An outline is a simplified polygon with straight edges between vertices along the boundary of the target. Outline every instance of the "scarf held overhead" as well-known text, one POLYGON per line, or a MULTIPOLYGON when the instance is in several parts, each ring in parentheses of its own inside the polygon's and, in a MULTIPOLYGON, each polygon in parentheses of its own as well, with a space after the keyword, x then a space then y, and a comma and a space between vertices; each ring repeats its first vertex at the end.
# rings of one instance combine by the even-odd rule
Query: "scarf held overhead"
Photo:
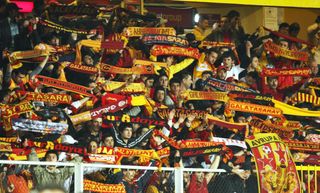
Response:
POLYGON ((151 35, 147 34, 149 35, 145 35, 142 37, 142 41, 146 44, 149 45, 158 44, 162 44, 169 45, 174 46, 172 45, 183 47, 188 47, 189 44, 187 40, 176 36, 166 35, 151 35))
POLYGON ((307 61, 309 56, 307 52, 305 52, 295 51, 283 48, 278 45, 275 44, 270 41, 269 41, 264 44, 264 48, 268 51, 273 53, 277 56, 280 56, 288 59, 300 61, 307 61))
POLYGON ((128 37, 140 37, 146 34, 153 34, 168 35, 175 36, 176 34, 176 32, 174 28, 168 27, 155 28, 141 27, 128 27, 125 32, 125 35, 128 37))
POLYGON ((163 45, 154 45, 151 50, 150 53, 152 56, 156 56, 167 55, 182 56, 197 59, 199 59, 201 55, 198 49, 194 48, 184 48, 171 46, 163 45))

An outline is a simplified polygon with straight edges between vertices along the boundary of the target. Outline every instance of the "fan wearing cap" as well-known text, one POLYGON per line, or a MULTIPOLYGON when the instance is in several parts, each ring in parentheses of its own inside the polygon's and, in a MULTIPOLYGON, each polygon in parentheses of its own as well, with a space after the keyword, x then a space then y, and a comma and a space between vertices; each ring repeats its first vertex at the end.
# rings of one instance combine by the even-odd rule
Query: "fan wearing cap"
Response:
POLYGON ((216 78, 220 80, 226 80, 227 76, 227 67, 225 66, 219 66, 217 69, 217 74, 216 78))
POLYGON ((209 19, 206 17, 202 16, 202 18, 201 16, 198 23, 195 27, 192 32, 195 36, 196 40, 201 41, 210 33, 210 30, 208 34, 209 23, 209 19))

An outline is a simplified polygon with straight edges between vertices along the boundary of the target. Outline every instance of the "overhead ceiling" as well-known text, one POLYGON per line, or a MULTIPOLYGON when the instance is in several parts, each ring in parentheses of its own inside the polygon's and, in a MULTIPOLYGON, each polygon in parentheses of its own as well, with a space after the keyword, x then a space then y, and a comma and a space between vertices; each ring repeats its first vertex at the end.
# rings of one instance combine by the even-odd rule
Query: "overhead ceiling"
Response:
POLYGON ((246 5, 265 6, 287 7, 291 7, 310 8, 320 8, 320 0, 171 0, 177 2, 181 2, 188 3, 186 2, 205 3, 218 3, 227 4, 246 5))

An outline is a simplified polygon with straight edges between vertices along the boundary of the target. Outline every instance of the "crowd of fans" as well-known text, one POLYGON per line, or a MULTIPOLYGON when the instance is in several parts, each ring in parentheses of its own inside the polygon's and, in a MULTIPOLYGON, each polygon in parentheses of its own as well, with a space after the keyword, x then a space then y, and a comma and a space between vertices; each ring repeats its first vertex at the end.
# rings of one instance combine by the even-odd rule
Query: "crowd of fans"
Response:
MULTIPOLYGON (((184 174, 184 182, 185 192, 192 193, 197 191, 208 192, 257 192, 257 182, 249 148, 230 146, 232 157, 225 150, 216 154, 182 157, 180 151, 172 146, 169 141, 155 134, 159 132, 178 143, 184 140, 213 141, 214 137, 244 141, 247 136, 254 133, 253 128, 247 124, 246 131, 223 127, 209 122, 203 117, 190 113, 176 115, 179 109, 192 110, 204 112, 226 122, 244 124, 248 123, 255 117, 276 123, 275 117, 228 110, 226 102, 215 100, 188 100, 183 93, 190 90, 211 92, 222 91, 230 91, 207 84, 211 80, 220 81, 254 93, 272 97, 277 100, 305 110, 319 111, 320 106, 311 102, 292 100, 298 92, 319 98, 319 89, 317 79, 319 75, 320 51, 320 19, 307 29, 310 46, 301 41, 296 41, 300 30, 299 23, 280 23, 278 32, 263 36, 263 29, 257 26, 257 31, 248 35, 242 26, 239 12, 233 10, 224 16, 211 27, 207 18, 201 17, 191 34, 176 34, 185 39, 189 47, 199 50, 202 56, 197 59, 174 55, 163 55, 156 58, 157 62, 167 64, 152 74, 129 74, 107 73, 99 70, 95 73, 85 73, 66 67, 65 62, 73 63, 79 55, 83 66, 99 68, 100 63, 123 68, 132 68, 136 60, 151 61, 152 57, 150 51, 153 45, 148 45, 143 42, 141 37, 123 37, 127 27, 165 27, 165 21, 150 13, 141 16, 133 10, 118 8, 113 9, 109 18, 71 17, 56 15, 49 18, 63 25, 75 29, 82 29, 92 33, 84 34, 51 28, 41 24, 47 6, 38 2, 32 15, 21 14, 16 4, 1 1, 0 6, 0 68, 1 106, 2 124, 1 135, 6 138, 17 137, 17 142, 11 144, 13 149, 21 149, 28 159, 33 161, 41 159, 51 162, 61 161, 84 162, 93 162, 87 155, 61 152, 49 149, 44 156, 40 156, 40 150, 29 144, 34 141, 71 144, 86 148, 88 154, 101 154, 101 148, 123 148, 158 151, 171 146, 169 156, 161 160, 152 159, 142 164, 139 156, 126 157, 119 161, 123 165, 140 165, 170 167, 178 166, 183 167, 198 168, 225 169, 226 173, 218 174, 198 172, 184 174), (29 127, 24 130, 15 130, 5 125, 4 110, 25 101, 25 96, 16 94, 28 92, 55 94, 66 94, 72 98, 72 104, 63 104, 30 100, 33 111, 14 116, 18 118, 68 124, 68 132, 58 133, 33 132, 29 127), (73 122, 71 117, 91 110, 113 104, 106 96, 134 98, 144 95, 150 106, 131 104, 120 110, 83 122, 73 122), (43 76, 90 88, 90 96, 36 83, 43 76), (154 120, 163 120, 158 111, 164 108, 169 108, 168 115, 164 118, 165 126, 136 123, 124 123, 120 121, 110 121, 105 117, 109 115, 121 116, 126 115, 154 120), (126 46, 111 53, 84 45, 77 54, 76 47, 83 40, 105 41, 103 40, 126 41, 126 46), (292 60, 266 51, 264 44, 270 41, 286 50, 306 52, 309 57, 306 61, 292 60), (298 76, 262 76, 263 69, 290 69, 309 68, 311 72, 308 78, 298 76), (40 49, 45 54, 33 61, 26 57, 14 65, 9 57, 13 52, 40 49), (143 84, 144 92, 129 92, 124 89, 135 83, 143 84), (231 43, 224 46, 205 47, 201 46, 202 41, 231 43), (121 87, 111 86, 116 82, 122 82, 121 87), (56 50, 63 47, 68 48, 60 52, 56 50), (46 48, 51 48, 50 55, 46 48)), ((44 166, 32 167, 2 166, 0 192, 8 192, 21 193, 53 184, 62 187, 68 192, 73 192, 73 169, 68 167, 44 166)), ((170 172, 139 171, 133 170, 91 169, 85 172, 85 179, 107 184, 124 184, 126 192, 174 192, 174 175, 170 172)), ((293 136, 283 139, 319 143, 319 118, 285 115, 286 120, 299 121, 300 129, 294 130, 293 136)), ((310 164, 319 164, 317 153, 292 151, 296 161, 304 163, 308 159, 310 164)), ((0 159, 12 159, 12 152, 3 152, 0 159)), ((263 101, 248 101, 254 104, 272 106, 272 103, 263 101)), ((52 190, 59 191, 63 189, 53 187, 52 190)))

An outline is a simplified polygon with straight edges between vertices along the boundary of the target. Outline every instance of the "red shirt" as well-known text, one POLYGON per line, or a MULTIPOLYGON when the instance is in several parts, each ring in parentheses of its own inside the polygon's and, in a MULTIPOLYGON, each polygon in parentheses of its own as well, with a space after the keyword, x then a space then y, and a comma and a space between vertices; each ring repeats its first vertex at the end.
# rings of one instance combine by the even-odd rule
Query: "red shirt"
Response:
POLYGON ((198 183, 196 179, 196 175, 192 173, 190 183, 188 189, 187 188, 187 193, 208 193, 207 184, 206 178, 204 178, 201 184, 198 183))
POLYGON ((27 182, 23 176, 17 175, 10 175, 9 174, 8 179, 7 183, 9 188, 12 183, 14 185, 14 189, 12 193, 29 193, 28 183, 27 182))

